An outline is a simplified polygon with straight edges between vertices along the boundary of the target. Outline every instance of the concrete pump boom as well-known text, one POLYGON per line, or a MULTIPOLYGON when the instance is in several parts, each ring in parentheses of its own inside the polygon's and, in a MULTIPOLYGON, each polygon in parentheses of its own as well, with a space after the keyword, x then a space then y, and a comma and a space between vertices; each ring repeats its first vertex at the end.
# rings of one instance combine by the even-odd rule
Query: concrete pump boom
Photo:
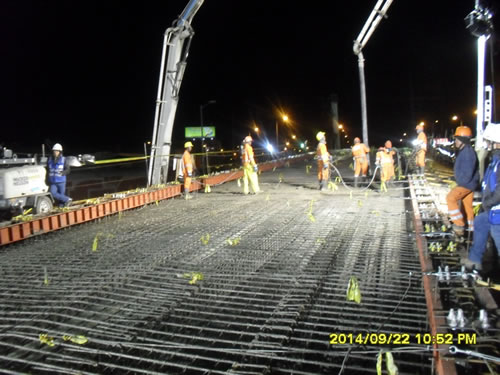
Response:
POLYGON ((186 65, 190 44, 194 33, 191 22, 205 0, 190 0, 180 16, 166 32, 164 36, 159 81, 154 122, 151 153, 148 175, 148 186, 167 182, 173 124, 179 97, 179 92, 186 65))
POLYGON ((367 21, 363 27, 358 37, 354 42, 353 48, 354 54, 358 56, 358 62, 360 81, 361 102, 363 135, 363 142, 367 145, 369 144, 368 140, 366 94, 364 67, 364 58, 362 50, 367 43, 373 33, 383 17, 385 17, 387 11, 394 0, 378 0, 367 21))

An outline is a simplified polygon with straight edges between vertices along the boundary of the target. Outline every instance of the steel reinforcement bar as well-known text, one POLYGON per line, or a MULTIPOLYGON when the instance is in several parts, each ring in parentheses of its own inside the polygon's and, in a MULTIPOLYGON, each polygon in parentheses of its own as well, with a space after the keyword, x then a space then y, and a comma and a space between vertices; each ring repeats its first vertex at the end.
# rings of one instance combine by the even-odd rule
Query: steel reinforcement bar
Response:
MULTIPOLYGON (((0 246, 24 240, 33 236, 55 231, 98 219, 124 211, 137 208, 181 195, 181 185, 176 184, 160 188, 144 189, 140 192, 128 194, 124 197, 113 199, 98 199, 102 202, 57 213, 38 217, 8 226, 0 227, 0 246)), ((206 186, 214 186, 226 182, 238 179, 243 177, 242 169, 218 174, 202 178, 193 182, 191 191, 199 190, 206 186)), ((307 154, 260 164, 258 169, 262 172, 293 163, 306 160, 311 156, 307 154)))

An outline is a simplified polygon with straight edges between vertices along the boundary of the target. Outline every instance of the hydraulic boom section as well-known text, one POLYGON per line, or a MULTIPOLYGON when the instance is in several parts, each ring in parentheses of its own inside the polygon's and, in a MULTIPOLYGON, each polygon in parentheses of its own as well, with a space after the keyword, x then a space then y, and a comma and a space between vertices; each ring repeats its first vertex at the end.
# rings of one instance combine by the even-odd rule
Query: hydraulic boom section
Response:
POLYGON ((357 38, 354 42, 353 48, 354 54, 358 56, 358 62, 360 81, 361 102, 363 135, 363 142, 368 146, 367 114, 366 95, 366 91, 364 69, 364 58, 362 50, 367 43, 373 33, 383 17, 386 17, 386 13, 394 0, 378 0, 375 6, 357 38))
POLYGON ((194 31, 190 23, 205 0, 190 0, 180 16, 164 34, 163 46, 154 124, 151 153, 148 175, 148 184, 153 185, 163 183, 167 181, 173 124, 179 97, 180 88, 186 65, 189 50, 194 31))

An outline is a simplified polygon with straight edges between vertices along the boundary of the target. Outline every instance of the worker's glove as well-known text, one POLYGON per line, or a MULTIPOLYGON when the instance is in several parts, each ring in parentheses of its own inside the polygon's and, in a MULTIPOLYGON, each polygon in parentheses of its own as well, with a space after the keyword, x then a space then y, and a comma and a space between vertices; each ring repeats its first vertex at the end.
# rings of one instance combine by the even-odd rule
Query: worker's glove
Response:
POLYGON ((449 184, 449 188, 451 189, 455 189, 453 188, 457 187, 457 183, 454 181, 453 181, 449 184))
POLYGON ((191 179, 192 175, 192 172, 188 172, 187 174, 189 178, 190 177, 191 179))
POLYGON ((253 167, 254 172, 258 172, 258 167, 259 166, 255 165, 253 167))
POLYGON ((328 169, 328 165, 329 164, 325 163, 323 165, 323 170, 324 170, 328 169))
POLYGON ((179 182, 182 183, 184 182, 184 176, 179 175, 178 178, 179 182))
POLYGON ((376 162, 375 165, 376 167, 380 167, 381 166, 379 162, 376 162))

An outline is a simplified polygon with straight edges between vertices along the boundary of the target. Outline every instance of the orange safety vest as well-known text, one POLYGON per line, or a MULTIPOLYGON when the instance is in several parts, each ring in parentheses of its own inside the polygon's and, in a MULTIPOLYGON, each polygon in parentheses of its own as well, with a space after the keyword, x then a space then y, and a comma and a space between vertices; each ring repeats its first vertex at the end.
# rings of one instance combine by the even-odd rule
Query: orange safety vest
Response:
POLYGON ((320 161, 324 163, 328 163, 329 159, 329 154, 327 150, 326 145, 325 143, 320 142, 317 147, 317 157, 318 161, 320 161))
POLYGON ((179 176, 183 176, 189 174, 187 173, 192 173, 193 169, 193 165, 191 155, 189 151, 185 150, 181 159, 181 163, 179 172, 179 176))
POLYGON ((424 132, 422 132, 418 134, 417 141, 418 141, 417 145, 420 146, 420 150, 426 151, 427 149, 427 138, 424 132))
POLYGON ((365 158, 367 153, 370 151, 368 147, 362 143, 358 144, 357 144, 352 147, 352 155, 356 158, 365 158))
POLYGON ((395 151, 386 152, 385 150, 382 150, 377 153, 376 158, 377 162, 382 166, 385 164, 392 164, 393 166, 394 162, 393 155, 395 155, 395 151))
POLYGON ((251 145, 247 143, 245 143, 243 151, 242 158, 243 166, 248 166, 246 165, 250 164, 253 166, 257 165, 256 164, 254 158, 254 154, 253 149, 251 145))

